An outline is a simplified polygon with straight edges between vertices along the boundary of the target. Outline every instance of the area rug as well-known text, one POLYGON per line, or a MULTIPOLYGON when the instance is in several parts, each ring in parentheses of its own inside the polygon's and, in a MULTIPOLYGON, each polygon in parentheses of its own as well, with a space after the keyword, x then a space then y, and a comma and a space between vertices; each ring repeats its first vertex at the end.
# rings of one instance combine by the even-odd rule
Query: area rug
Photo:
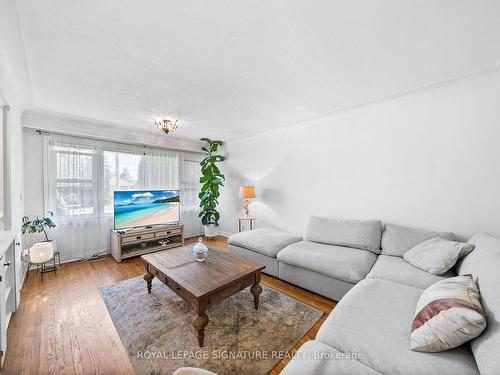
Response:
POLYGON ((172 374, 177 368, 185 366, 200 367, 222 375, 227 374, 267 374, 283 357, 291 355, 288 351, 295 345, 322 316, 322 311, 315 309, 277 291, 262 285, 263 289, 258 312, 254 309, 252 293, 247 288, 208 310, 209 322, 205 330, 205 342, 203 348, 199 348, 192 322, 194 315, 191 305, 183 300, 157 279, 153 280, 152 293, 148 295, 145 282, 140 276, 106 287, 100 288, 100 292, 114 324, 135 369, 138 374, 172 374))

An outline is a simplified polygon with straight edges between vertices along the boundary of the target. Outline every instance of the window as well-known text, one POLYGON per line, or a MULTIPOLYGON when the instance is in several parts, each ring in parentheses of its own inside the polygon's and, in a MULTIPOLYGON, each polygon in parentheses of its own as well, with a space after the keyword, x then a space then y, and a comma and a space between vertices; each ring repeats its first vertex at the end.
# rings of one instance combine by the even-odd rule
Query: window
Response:
POLYGON ((181 189, 181 210, 198 210, 199 170, 199 155, 194 153, 186 153, 135 146, 130 146, 106 142, 92 141, 80 138, 46 135, 44 143, 46 159, 45 168, 46 189, 45 204, 47 210, 54 211, 60 220, 71 221, 90 218, 109 217, 113 211, 113 192, 120 190, 163 189, 181 189))
POLYGON ((149 149, 145 151, 144 168, 143 172, 144 174, 144 187, 152 189, 171 189, 180 190, 181 187, 179 183, 179 153, 163 150, 149 149))
POLYGON ((199 211, 199 205, 198 196, 201 186, 199 182, 201 174, 200 165, 201 157, 198 155, 190 155, 188 154, 183 156, 181 171, 181 185, 182 189, 181 193, 183 210, 199 211))
POLYGON ((144 155, 130 153, 110 151, 103 150, 104 168, 104 213, 113 213, 113 192, 121 190, 139 190, 143 186, 142 182, 144 159, 144 155))
POLYGON ((96 149, 95 147, 69 143, 53 142, 51 145, 51 151, 49 157, 49 162, 52 166, 48 178, 52 181, 48 187, 49 193, 49 204, 50 210, 54 211, 58 216, 69 216, 74 215, 91 216, 97 213, 96 149))

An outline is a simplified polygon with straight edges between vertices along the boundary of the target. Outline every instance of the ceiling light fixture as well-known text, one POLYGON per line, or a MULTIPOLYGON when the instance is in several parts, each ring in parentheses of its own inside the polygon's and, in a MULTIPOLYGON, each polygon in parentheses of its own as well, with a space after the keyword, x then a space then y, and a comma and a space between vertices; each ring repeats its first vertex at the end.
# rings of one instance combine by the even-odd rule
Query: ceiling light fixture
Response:
POLYGON ((178 120, 171 120, 167 118, 160 118, 154 120, 155 124, 158 128, 159 129, 166 134, 170 134, 174 132, 177 128, 178 120))

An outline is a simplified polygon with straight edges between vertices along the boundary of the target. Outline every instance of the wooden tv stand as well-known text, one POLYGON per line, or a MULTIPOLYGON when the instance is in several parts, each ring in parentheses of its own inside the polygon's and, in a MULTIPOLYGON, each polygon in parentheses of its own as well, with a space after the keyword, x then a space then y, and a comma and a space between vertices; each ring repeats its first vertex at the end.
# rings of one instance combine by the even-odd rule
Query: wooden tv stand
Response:
POLYGON ((120 262, 124 259, 180 246, 184 245, 183 224, 174 224, 172 225, 165 225, 126 230, 111 230, 111 254, 116 261, 120 262))

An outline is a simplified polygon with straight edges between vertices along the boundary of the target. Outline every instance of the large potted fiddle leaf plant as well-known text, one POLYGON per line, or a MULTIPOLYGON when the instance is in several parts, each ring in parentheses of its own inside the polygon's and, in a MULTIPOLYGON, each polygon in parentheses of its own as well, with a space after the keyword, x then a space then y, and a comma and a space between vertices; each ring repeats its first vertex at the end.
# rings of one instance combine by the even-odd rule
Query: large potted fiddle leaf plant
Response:
POLYGON ((220 195, 219 189, 223 184, 225 178, 217 165, 225 160, 224 156, 217 153, 218 148, 223 145, 223 142, 218 140, 212 140, 208 138, 201 138, 201 141, 205 143, 202 149, 207 155, 200 163, 201 167, 201 173, 200 182, 202 185, 201 190, 198 196, 200 200, 200 205, 201 210, 199 216, 205 228, 205 233, 206 237, 214 237, 218 235, 218 231, 220 214, 217 210, 218 203, 218 199, 220 195))

